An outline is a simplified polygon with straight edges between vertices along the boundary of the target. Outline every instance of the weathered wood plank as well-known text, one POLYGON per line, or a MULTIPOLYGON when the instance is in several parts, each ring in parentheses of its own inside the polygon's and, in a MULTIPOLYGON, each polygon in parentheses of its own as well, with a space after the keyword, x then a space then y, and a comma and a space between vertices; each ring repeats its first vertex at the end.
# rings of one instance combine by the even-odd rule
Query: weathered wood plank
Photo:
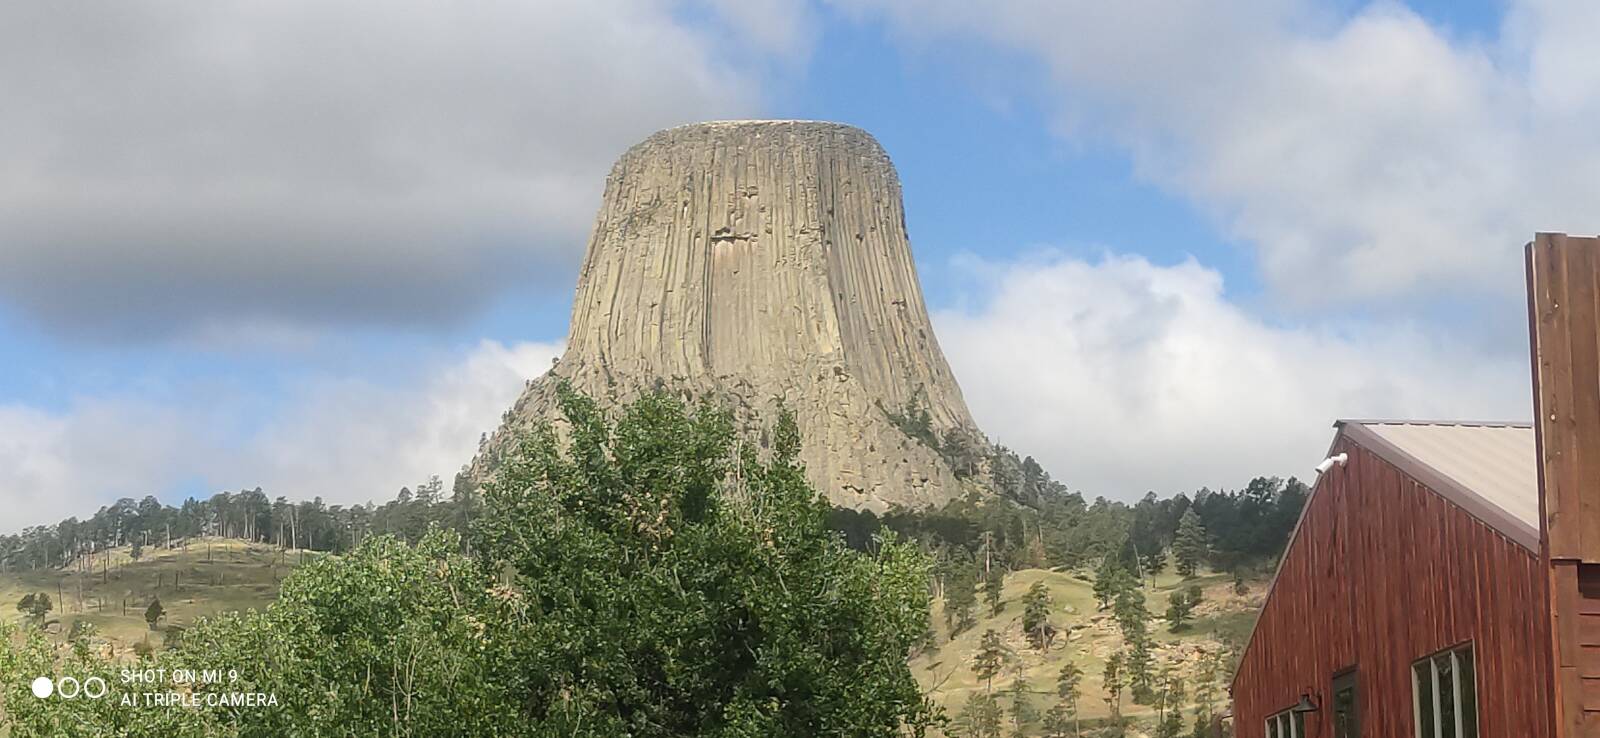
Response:
POLYGON ((1569 482, 1572 476, 1568 463, 1571 424, 1572 368, 1566 280, 1566 237, 1562 234, 1539 234, 1530 249, 1530 315, 1531 341, 1535 353, 1534 378, 1543 493, 1542 499, 1549 556, 1558 559, 1582 557, 1581 535, 1575 520, 1570 527, 1566 517, 1577 514, 1578 505, 1569 482))
POLYGON ((1570 427, 1564 429, 1570 436, 1565 446, 1571 457, 1566 460, 1565 501, 1578 500, 1581 560, 1591 563, 1600 563, 1600 498, 1593 494, 1593 481, 1600 477, 1600 335, 1595 331, 1600 322, 1596 301, 1596 251, 1600 246, 1594 239, 1567 238, 1566 257, 1567 316, 1571 350, 1571 366, 1570 427))

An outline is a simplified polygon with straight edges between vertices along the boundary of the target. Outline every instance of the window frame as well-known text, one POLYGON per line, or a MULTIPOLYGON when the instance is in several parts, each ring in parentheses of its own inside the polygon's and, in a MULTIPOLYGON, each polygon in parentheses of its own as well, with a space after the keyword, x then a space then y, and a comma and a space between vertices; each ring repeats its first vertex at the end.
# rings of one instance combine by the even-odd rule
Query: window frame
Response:
POLYGON ((1295 712, 1292 707, 1269 715, 1265 720, 1265 735, 1269 738, 1307 738, 1304 713, 1295 712))
POLYGON ((1478 697, 1481 692, 1477 678, 1477 660, 1473 641, 1469 640, 1413 660, 1409 668, 1413 691, 1413 733, 1416 738, 1479 738, 1478 697), (1450 715, 1454 723, 1447 729, 1441 694, 1441 658, 1448 658, 1448 673, 1444 675, 1450 682, 1450 715), (1470 685, 1471 719, 1467 718, 1468 708, 1463 699, 1470 685), (1432 728, 1432 735, 1423 735, 1425 713, 1432 728), (1427 694, 1423 695, 1423 666, 1427 672, 1427 694), (1467 665, 1471 672, 1467 680, 1462 678, 1462 666, 1467 665))

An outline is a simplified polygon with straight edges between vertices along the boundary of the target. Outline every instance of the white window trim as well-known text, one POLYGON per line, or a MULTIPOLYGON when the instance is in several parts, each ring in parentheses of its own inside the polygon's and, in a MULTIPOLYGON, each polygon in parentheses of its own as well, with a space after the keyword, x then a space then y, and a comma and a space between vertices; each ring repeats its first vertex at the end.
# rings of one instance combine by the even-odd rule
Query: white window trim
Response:
POLYGON ((1270 738, 1307 738, 1301 735, 1292 709, 1281 711, 1270 716, 1265 720, 1266 734, 1270 738), (1276 722, 1277 728, 1273 729, 1276 722))
MULTIPOLYGON (((1445 657, 1449 658, 1453 704, 1454 736, 1463 736, 1465 726, 1462 699, 1462 668, 1461 653, 1473 649, 1473 644, 1469 642, 1443 652, 1436 653, 1414 662, 1412 670, 1414 715, 1414 728, 1417 738, 1445 738, 1444 727, 1441 720, 1442 707, 1439 697, 1439 658, 1445 657), (1423 698, 1421 692, 1422 688, 1416 666, 1422 662, 1426 662, 1431 681, 1429 687, 1429 697, 1433 719, 1433 736, 1422 736, 1423 698)), ((1470 678, 1476 679, 1476 659, 1474 659, 1474 672, 1470 678)))

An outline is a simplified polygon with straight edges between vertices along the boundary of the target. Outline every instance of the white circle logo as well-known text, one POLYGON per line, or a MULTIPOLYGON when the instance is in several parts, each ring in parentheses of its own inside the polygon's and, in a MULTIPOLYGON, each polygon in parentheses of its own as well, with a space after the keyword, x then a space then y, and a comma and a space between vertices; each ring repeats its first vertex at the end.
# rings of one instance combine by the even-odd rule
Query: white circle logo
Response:
POLYGON ((37 698, 44 699, 50 697, 54 690, 54 686, 52 680, 48 677, 42 676, 37 678, 32 682, 31 687, 32 692, 37 698))

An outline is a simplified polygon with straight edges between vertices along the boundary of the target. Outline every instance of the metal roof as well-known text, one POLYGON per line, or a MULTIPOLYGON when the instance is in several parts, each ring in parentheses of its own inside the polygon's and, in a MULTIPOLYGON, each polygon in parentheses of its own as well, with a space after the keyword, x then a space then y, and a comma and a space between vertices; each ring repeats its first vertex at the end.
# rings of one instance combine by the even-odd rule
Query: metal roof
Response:
POLYGON ((1531 424, 1446 421, 1342 420, 1334 423, 1346 437, 1375 453, 1515 541, 1538 552, 1540 522, 1535 434, 1531 424))

